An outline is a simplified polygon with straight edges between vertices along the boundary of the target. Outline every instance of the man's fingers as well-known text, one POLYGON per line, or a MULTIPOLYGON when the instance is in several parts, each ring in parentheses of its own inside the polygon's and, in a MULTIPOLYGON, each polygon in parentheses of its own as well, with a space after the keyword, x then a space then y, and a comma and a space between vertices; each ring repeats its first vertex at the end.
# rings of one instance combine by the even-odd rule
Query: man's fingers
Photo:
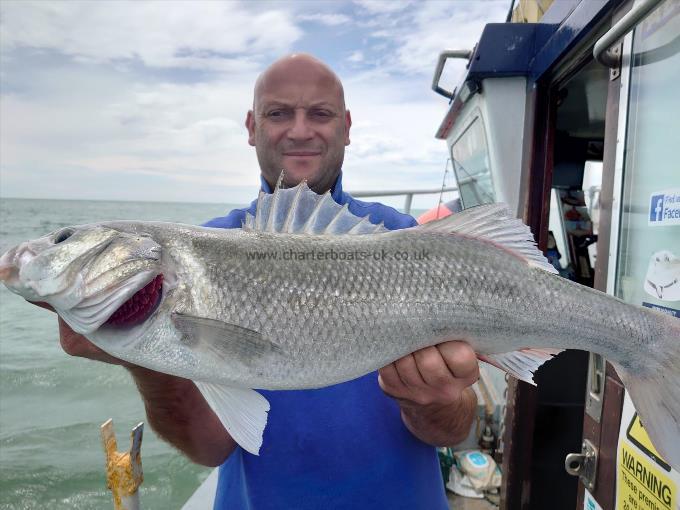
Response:
POLYGON ((476 355, 470 346, 464 342, 451 341, 416 351, 379 370, 379 384, 383 391, 390 396, 399 400, 403 406, 406 401, 422 406, 437 403, 444 405, 459 400, 462 391, 479 379, 479 370, 476 355))
POLYGON ((379 376, 378 381, 381 388, 384 392, 392 396, 402 395, 407 390, 397 373, 396 369, 393 363, 386 366, 379 370, 379 376))
POLYGON ((416 390, 425 387, 426 384, 418 369, 415 358, 412 353, 399 359, 394 362, 397 374, 406 387, 416 390))
POLYGON ((473 349, 466 342, 452 341, 439 344, 437 347, 442 357, 448 368, 455 378, 476 381, 479 377, 479 367, 477 358, 473 349))
POLYGON ((72 356, 81 357, 113 364, 122 365, 129 365, 121 360, 110 355, 100 348, 95 345, 82 335, 75 332, 59 317, 59 325, 60 343, 63 350, 68 354, 72 356))
POLYGON ((442 355, 437 348, 433 346, 416 351, 413 354, 420 374, 427 385, 433 386, 439 388, 443 388, 453 383, 453 376, 442 355))
POLYGON ((93 344, 83 336, 75 332, 59 317, 58 321, 59 327, 60 342, 63 349, 66 353, 72 356, 85 357, 89 357, 88 355, 92 350, 93 344))

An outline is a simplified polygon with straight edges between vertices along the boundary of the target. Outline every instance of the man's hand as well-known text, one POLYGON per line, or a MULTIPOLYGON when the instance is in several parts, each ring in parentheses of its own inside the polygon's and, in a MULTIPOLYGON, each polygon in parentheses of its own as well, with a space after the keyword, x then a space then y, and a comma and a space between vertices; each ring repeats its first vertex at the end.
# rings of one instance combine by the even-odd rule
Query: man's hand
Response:
POLYGON ((95 345, 82 335, 73 331, 59 316, 58 320, 59 326, 60 343, 63 350, 71 356, 82 357, 111 364, 122 365, 130 368, 131 364, 110 355, 95 345))
MULTIPOLYGON (((82 335, 72 330, 61 317, 58 317, 58 325, 61 348, 70 356, 82 357, 103 362, 130 367, 131 365, 121 360, 110 355, 95 345, 82 335)), ((49 304, 42 302, 36 302, 35 305, 49 310, 54 312, 54 310, 49 304)))
POLYGON ((476 396, 470 387, 479 377, 479 367, 475 353, 466 342, 451 341, 416 351, 379 370, 379 384, 384 392, 398 401, 401 408, 403 421, 409 430, 417 437, 427 443, 440 446, 457 444, 466 437, 476 410, 476 396))
MULTIPOLYGON (((154 430, 163 438, 181 451, 194 462, 209 466, 219 466, 235 448, 236 444, 207 403, 192 381, 147 369, 124 361, 105 352, 82 335, 75 332, 59 317, 59 328, 60 342, 64 351, 70 355, 123 366, 130 371, 144 402, 148 420, 154 430)), ((54 311, 52 307, 45 303, 33 303, 41 307, 54 311)))

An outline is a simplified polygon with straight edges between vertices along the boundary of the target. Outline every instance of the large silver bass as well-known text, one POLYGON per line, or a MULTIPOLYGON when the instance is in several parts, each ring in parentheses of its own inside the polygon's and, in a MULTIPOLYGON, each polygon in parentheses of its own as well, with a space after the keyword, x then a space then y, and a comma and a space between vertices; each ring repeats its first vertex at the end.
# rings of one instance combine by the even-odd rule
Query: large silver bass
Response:
POLYGON ((319 196, 304 185, 260 196, 255 217, 249 215, 242 229, 227 230, 154 222, 112 222, 67 228, 12 248, 0 258, 0 278, 9 289, 29 300, 48 302, 71 327, 114 356, 151 369, 192 379, 235 440, 249 452, 258 453, 269 408, 268 402, 251 388, 274 389, 316 388, 356 378, 416 350, 451 339, 466 339, 481 358, 530 383, 537 367, 563 349, 581 349, 599 353, 613 363, 630 394, 658 451, 676 468, 680 467, 680 320, 630 304, 559 277, 536 248, 529 229, 500 205, 481 206, 427 225, 392 232, 353 215, 335 203, 329 194, 319 196))

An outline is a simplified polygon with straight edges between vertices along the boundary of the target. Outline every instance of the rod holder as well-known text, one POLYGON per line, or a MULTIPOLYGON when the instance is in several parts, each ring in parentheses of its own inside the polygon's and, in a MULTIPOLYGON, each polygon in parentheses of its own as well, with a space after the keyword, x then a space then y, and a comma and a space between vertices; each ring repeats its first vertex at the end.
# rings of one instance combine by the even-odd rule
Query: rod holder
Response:
POLYGON ((107 486, 112 492, 115 510, 139 510, 139 488, 143 481, 143 474, 141 460, 141 445, 144 425, 142 421, 131 430, 131 445, 129 451, 120 453, 117 449, 117 442, 113 428, 113 420, 109 419, 101 426, 100 430, 103 447, 106 455, 106 472, 107 486))

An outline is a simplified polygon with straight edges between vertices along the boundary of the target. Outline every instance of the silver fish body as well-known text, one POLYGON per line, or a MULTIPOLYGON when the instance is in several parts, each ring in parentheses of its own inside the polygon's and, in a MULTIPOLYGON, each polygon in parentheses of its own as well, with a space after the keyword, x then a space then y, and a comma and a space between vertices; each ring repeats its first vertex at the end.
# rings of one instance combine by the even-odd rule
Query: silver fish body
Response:
POLYGON ((489 249, 488 243, 474 238, 408 231, 387 232, 368 236, 312 236, 227 230, 214 230, 166 224, 112 224, 117 230, 146 231, 163 247, 162 271, 176 280, 156 314, 150 319, 133 351, 116 348, 117 330, 104 328, 90 334, 95 341, 100 333, 111 350, 131 361, 165 371, 178 367, 177 375, 251 388, 274 389, 316 388, 361 376, 418 349, 453 339, 466 339, 478 352, 490 354, 512 351, 531 346, 592 350, 633 371, 655 370, 653 362, 662 363, 666 355, 658 349, 658 340, 667 337, 668 320, 659 321, 660 315, 534 268, 501 248, 489 249), (203 335, 192 341, 171 320, 174 313, 210 319, 261 333, 260 348, 239 344, 239 337, 203 335), (639 351, 650 352, 645 363, 635 367, 639 351), (163 352, 157 361, 149 356, 153 352, 163 352))
POLYGON ((256 215, 247 219, 244 229, 224 230, 165 223, 115 222, 70 228, 15 247, 0 258, 0 278, 8 288, 30 300, 48 302, 77 331, 114 356, 148 368, 193 380, 236 441, 253 454, 259 450, 269 404, 250 388, 271 389, 318 388, 362 376, 420 348, 455 339, 467 340, 482 358, 529 382, 535 369, 561 349, 582 349, 601 354, 613 363, 629 391, 656 446, 672 465, 680 467, 680 320, 623 301, 556 276, 533 243, 529 230, 500 206, 484 206, 426 226, 391 232, 350 214, 327 195, 319 197, 302 185, 260 199, 256 215), (139 322, 111 323, 110 318, 125 305, 139 322), (155 294, 159 274, 163 277, 162 292, 155 294), (138 299, 138 295, 152 285, 154 291, 138 299))

